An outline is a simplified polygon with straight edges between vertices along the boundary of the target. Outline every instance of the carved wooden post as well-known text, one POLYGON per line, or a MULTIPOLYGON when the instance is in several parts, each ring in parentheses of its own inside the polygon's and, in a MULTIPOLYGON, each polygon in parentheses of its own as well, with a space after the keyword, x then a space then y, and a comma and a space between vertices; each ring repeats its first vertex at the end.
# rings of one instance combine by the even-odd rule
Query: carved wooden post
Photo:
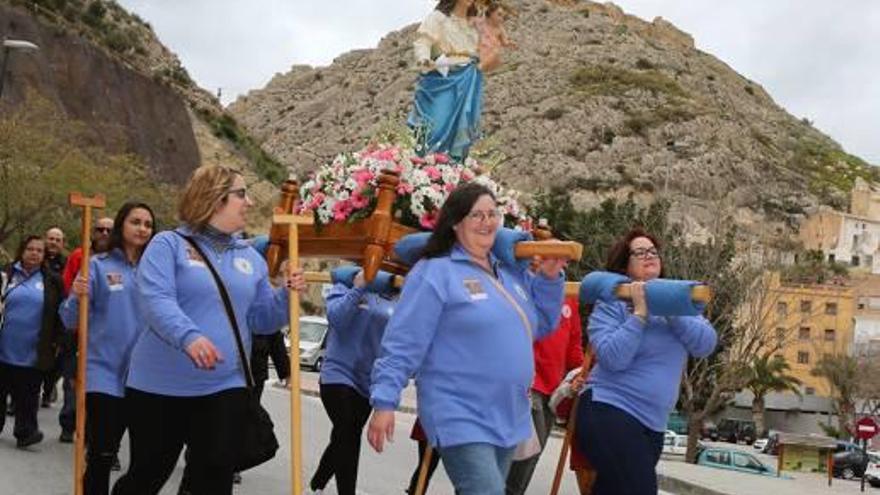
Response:
MULTIPOLYGON (((281 240, 286 233, 287 227, 273 222, 270 232, 269 239, 269 244, 267 248, 266 258, 270 273, 270 277, 274 277, 277 273, 283 253, 283 244, 281 240)), ((299 195, 299 186, 297 181, 292 178, 288 178, 281 186, 281 194, 278 204, 273 211, 276 214, 288 215, 293 214, 293 210, 299 195)))
MULTIPOLYGON (((290 418, 291 436, 291 478, 293 495, 302 495, 302 443, 299 347, 299 335, 300 301, 298 292, 289 288, 289 313, 290 367, 291 371, 290 378, 291 392, 290 396, 291 412, 290 418)), ((287 229, 288 263, 288 270, 294 269, 299 266, 299 252, 298 225, 311 225, 314 219, 310 216, 286 215, 275 214, 273 218, 273 223, 287 229)))
MULTIPOLYGON (((84 494, 83 479, 85 463, 84 451, 85 447, 85 426, 86 412, 85 408, 86 392, 86 363, 88 340, 88 325, 89 295, 85 294, 78 297, 78 322, 77 331, 78 335, 77 366, 75 387, 76 403, 74 463, 74 495, 80 495, 84 494)), ((106 203, 103 195, 99 195, 89 198, 78 192, 71 192, 69 196, 69 204, 83 208, 82 227, 82 262, 80 270, 80 276, 88 280, 89 276, 91 239, 91 226, 92 208, 104 208, 106 203)))
POLYGON ((364 271, 364 279, 368 282, 372 281, 379 270, 387 248, 391 241, 390 236, 393 219, 392 207, 396 197, 396 188, 400 180, 400 176, 398 172, 390 170, 383 170, 379 178, 379 189, 376 207, 371 218, 364 255, 363 265, 364 271))

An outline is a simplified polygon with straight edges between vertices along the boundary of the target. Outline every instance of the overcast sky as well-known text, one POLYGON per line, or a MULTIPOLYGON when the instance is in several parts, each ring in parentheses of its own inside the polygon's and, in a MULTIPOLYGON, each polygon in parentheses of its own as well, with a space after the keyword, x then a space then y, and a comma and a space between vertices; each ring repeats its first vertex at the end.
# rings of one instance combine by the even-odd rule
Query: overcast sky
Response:
MULTIPOLYGON (((846 150, 880 166, 880 138, 876 135, 880 122, 880 1, 874 0, 739 0, 735 2, 716 0, 616 0, 625 11, 650 20, 659 14, 694 36, 698 48, 714 55, 742 74, 764 86, 779 104, 798 117, 808 117, 815 125, 841 143, 846 150)), ((224 104, 249 91, 264 86, 275 73, 287 71, 293 64, 328 65, 337 56, 351 49, 373 47, 384 34, 418 20, 432 9, 436 1, 430 0, 117 0, 150 23, 165 45, 177 53, 193 78, 203 87, 214 92, 221 87, 224 104)))

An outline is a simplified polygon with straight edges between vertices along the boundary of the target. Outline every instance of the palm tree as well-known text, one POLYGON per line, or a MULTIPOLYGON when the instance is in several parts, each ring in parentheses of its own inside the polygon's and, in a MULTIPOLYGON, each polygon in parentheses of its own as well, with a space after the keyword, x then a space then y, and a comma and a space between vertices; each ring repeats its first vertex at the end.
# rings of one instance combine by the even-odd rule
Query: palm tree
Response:
POLYGON ((835 411, 838 416, 838 431, 843 435, 848 433, 855 410, 855 400, 859 394, 860 380, 861 375, 858 360, 851 356, 844 354, 824 356, 811 371, 812 375, 826 378, 830 386, 834 402, 835 411))
POLYGON ((765 435, 765 395, 770 392, 782 392, 789 391, 801 396, 800 387, 801 381, 797 378, 788 374, 790 367, 786 360, 780 356, 765 355, 756 358, 750 365, 747 372, 749 376, 746 386, 753 394, 752 413, 757 435, 761 437, 765 435))

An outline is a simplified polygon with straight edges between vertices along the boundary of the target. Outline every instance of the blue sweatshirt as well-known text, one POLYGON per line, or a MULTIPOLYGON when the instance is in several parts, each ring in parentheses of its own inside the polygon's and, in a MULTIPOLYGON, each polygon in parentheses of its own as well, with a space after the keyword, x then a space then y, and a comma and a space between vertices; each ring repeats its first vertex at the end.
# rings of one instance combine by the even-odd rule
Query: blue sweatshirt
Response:
MULTIPOLYGON (((124 397, 125 384, 132 348, 143 327, 135 302, 137 267, 128 262, 122 250, 115 248, 112 252, 95 255, 90 259, 89 276, 89 312, 86 391, 103 393, 117 397, 124 397)), ((64 324, 70 330, 77 329, 79 298, 72 293, 58 310, 64 324)))
MULTIPOLYGON (((144 252, 138 267, 138 301, 146 328, 140 335, 133 349, 127 386, 150 393, 174 396, 204 396, 228 389, 245 387, 234 335, 215 281, 203 260, 187 241, 173 232, 164 232, 155 236, 144 252), (187 346, 201 336, 208 338, 218 349, 222 358, 212 370, 198 369, 185 351, 187 346)), ((251 333, 272 334, 288 322, 288 296, 285 288, 272 289, 269 282, 268 268, 264 259, 245 241, 214 232, 204 231, 193 233, 188 227, 179 227, 177 231, 193 236, 220 275, 231 298, 247 356, 251 351, 251 333)))
POLYGON ((534 373, 532 342, 555 330, 563 300, 564 280, 562 276, 551 280, 500 263, 490 254, 490 260, 498 275, 497 279, 472 262, 462 247, 456 244, 449 256, 420 260, 406 278, 400 300, 388 325, 382 344, 382 354, 375 364, 372 377, 371 404, 377 410, 392 410, 398 406, 401 391, 415 374, 418 397, 418 414, 431 445, 447 447, 469 443, 480 442, 509 448, 529 437, 532 429, 528 394, 534 373), (510 299, 495 286, 501 284, 510 299))
POLYGON ((326 297, 329 332, 326 351, 320 378, 321 384, 345 384, 354 388, 365 398, 369 397, 370 381, 373 365, 380 352, 382 338, 389 318, 393 313, 396 299, 369 291, 365 288, 348 287, 342 283, 336 283, 326 297))
POLYGON ((627 412, 649 429, 659 432, 665 431, 669 414, 678 399, 681 376, 689 354, 697 358, 706 357, 715 349, 717 338, 715 330, 704 317, 667 317, 649 316, 645 324, 629 310, 627 303, 620 301, 608 303, 599 301, 595 306, 589 320, 590 343, 598 360, 588 379, 588 388, 593 389, 593 400, 610 404, 627 412))
POLYGON ((44 299, 44 286, 43 275, 39 269, 35 269, 29 274, 25 273, 19 261, 13 265, 12 275, 5 292, 4 314, 3 325, 0 329, 0 362, 11 365, 26 367, 35 367, 37 363, 37 348, 42 322, 44 299))

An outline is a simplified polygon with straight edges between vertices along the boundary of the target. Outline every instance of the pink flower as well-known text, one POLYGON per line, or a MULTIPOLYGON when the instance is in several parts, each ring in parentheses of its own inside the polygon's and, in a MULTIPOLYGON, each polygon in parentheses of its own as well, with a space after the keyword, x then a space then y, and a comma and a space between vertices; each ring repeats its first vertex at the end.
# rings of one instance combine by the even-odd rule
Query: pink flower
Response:
POLYGON ((395 148, 388 148, 379 151, 374 154, 375 158, 379 160, 390 161, 396 161, 396 157, 397 153, 395 148))
POLYGON ((369 199, 362 195, 360 191, 354 191, 350 199, 351 206, 355 209, 361 209, 365 207, 369 204, 369 199))
POLYGON ((313 196, 312 200, 308 203, 307 209, 312 209, 312 210, 316 209, 323 203, 325 199, 325 195, 321 192, 316 192, 313 196))
POLYGON ((405 182, 400 181, 397 186, 396 191, 398 195, 404 195, 411 194, 414 189, 412 184, 405 182))
POLYGON ((431 180, 436 180, 441 178, 442 177, 442 173, 436 167, 432 166, 429 166, 424 168, 425 173, 426 173, 431 180))
POLYGON ((450 160, 449 156, 443 153, 435 153, 434 158, 435 162, 439 164, 446 164, 450 162, 450 160))
POLYGON ((426 161, 421 157, 417 156, 413 156, 410 160, 412 164, 417 165, 422 165, 426 163, 426 161))
POLYGON ((438 218, 438 212, 435 210, 424 214, 420 217, 419 222, 421 226, 427 229, 433 230, 436 225, 438 218))
POLYGON ((338 221, 342 221, 346 220, 353 210, 352 206, 349 200, 342 200, 334 204, 333 209, 333 216, 334 220, 338 221))
POLYGON ((473 172, 467 169, 463 169, 460 174, 460 179, 462 182, 466 182, 472 180, 475 176, 473 172))
POLYGON ((365 168, 354 171, 352 175, 355 181, 362 187, 369 182, 374 178, 374 174, 368 169, 365 168))
POLYGON ((451 193, 457 186, 457 184, 451 183, 447 183, 444 187, 447 193, 451 193))

